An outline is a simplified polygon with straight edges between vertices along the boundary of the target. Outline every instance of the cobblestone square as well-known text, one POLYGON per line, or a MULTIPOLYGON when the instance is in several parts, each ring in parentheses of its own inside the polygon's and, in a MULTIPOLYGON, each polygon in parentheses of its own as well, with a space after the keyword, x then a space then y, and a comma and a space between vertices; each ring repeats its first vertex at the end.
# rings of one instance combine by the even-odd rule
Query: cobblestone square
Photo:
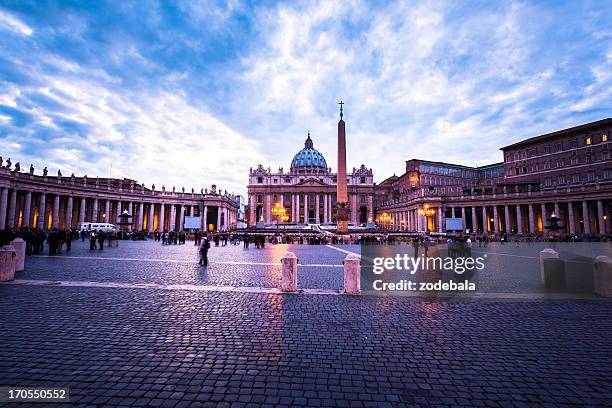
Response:
MULTIPOLYGON (((26 272, 18 274, 16 283, 0 285, 0 312, 4 328, 0 334, 0 383, 13 386, 70 386, 70 406, 226 406, 230 407, 293 406, 401 407, 410 406, 609 406, 612 402, 611 302, 603 300, 519 300, 508 298, 481 300, 459 299, 432 301, 393 296, 318 294, 283 294, 264 291, 278 286, 280 277, 279 257, 291 249, 299 259, 299 287, 330 290, 342 288, 342 261, 348 251, 360 252, 357 245, 339 245, 336 249, 318 245, 269 245, 260 250, 240 246, 212 247, 208 269, 198 267, 194 245, 163 246, 156 242, 120 242, 119 247, 90 252, 86 245, 77 242, 69 255, 28 257, 26 272), (224 285, 263 289, 259 292, 222 291, 224 285), (22 284, 18 282, 72 282, 80 286, 22 284), (96 287, 95 282, 124 284, 117 287, 96 287), (184 285, 169 291, 170 285, 184 285)), ((530 247, 491 246, 482 248, 501 270, 517 265, 516 258, 530 266, 538 249, 530 247)))

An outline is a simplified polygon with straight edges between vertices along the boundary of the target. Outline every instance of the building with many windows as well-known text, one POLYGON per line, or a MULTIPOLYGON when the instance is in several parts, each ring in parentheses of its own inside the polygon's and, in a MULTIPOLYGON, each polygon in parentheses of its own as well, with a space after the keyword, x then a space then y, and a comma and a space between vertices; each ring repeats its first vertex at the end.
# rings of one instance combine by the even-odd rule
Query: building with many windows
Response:
POLYGON ((406 161, 406 172, 400 176, 392 176, 376 187, 375 217, 384 227, 397 230, 445 232, 445 218, 462 218, 465 231, 489 234, 502 233, 539 234, 546 233, 549 219, 553 213, 561 219, 562 233, 579 234, 595 234, 612 233, 610 214, 612 203, 612 162, 610 158, 610 138, 612 130, 612 118, 598 121, 526 139, 502 148, 503 162, 481 167, 473 167, 421 160, 406 161))
MULTIPOLYGON (((336 216, 336 192, 337 174, 332 172, 322 154, 315 148, 309 132, 303 148, 293 158, 288 172, 281 168, 274 172, 260 164, 256 169, 250 169, 248 191, 249 224, 262 223, 268 225, 275 224, 279 216, 275 214, 275 209, 282 208, 286 216, 284 222, 288 224, 335 224, 336 216)), ((354 168, 347 176, 349 207, 349 224, 354 225, 365 225, 373 218, 374 202, 374 187, 372 170, 362 164, 359 168, 354 168)))

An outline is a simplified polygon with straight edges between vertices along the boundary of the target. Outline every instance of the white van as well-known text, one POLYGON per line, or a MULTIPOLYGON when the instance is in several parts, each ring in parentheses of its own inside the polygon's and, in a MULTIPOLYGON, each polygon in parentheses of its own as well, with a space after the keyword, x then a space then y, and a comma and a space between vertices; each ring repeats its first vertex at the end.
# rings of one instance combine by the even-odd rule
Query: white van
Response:
POLYGON ((79 223, 79 230, 81 231, 85 231, 100 230, 104 232, 114 232, 117 230, 115 225, 114 224, 106 223, 102 223, 82 222, 84 223, 79 223))

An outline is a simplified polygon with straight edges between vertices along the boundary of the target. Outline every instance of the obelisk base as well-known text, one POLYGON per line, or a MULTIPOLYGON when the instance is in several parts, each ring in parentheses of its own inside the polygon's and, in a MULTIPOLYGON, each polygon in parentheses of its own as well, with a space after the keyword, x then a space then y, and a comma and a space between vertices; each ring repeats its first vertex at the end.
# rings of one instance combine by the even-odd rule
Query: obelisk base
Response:
POLYGON ((339 235, 344 235, 348 234, 348 208, 342 206, 342 204, 339 204, 339 208, 337 208, 337 229, 336 233, 339 235))

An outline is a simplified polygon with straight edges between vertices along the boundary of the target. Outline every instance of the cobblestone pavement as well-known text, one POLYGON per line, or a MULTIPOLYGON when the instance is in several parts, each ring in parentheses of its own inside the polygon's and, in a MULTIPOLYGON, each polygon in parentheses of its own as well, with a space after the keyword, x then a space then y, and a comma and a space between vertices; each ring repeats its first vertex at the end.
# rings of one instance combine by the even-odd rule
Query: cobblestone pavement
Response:
POLYGON ((16 386, 69 386, 73 406, 166 406, 170 407, 227 406, 336 406, 343 407, 466 406, 516 407, 527 406, 610 406, 612 402, 612 314, 609 302, 418 302, 405 299, 362 296, 333 296, 53 287, 0 285, 0 313, 4 328, 0 332, 0 384, 16 386))
MULTIPOLYGON (((197 250, 193 244, 163 246, 155 241, 143 242, 121 241, 119 247, 106 248, 102 251, 89 251, 87 242, 75 242, 72 251, 55 257, 28 257, 26 272, 18 274, 19 279, 56 280, 171 284, 247 286, 271 288, 278 287, 280 280, 280 258, 288 251, 293 251, 299 259, 298 282, 299 287, 309 289, 341 289, 343 284, 342 261, 346 255, 345 251, 360 253, 359 245, 339 245, 337 250, 321 245, 268 245, 262 251, 252 247, 248 250, 243 249, 242 245, 210 248, 210 266, 205 269, 197 265, 197 250)), ((485 269, 472 277, 480 293, 542 293, 546 291, 540 281, 538 253, 547 246, 543 244, 522 245, 493 243, 486 248, 479 248, 474 244, 473 256, 486 256, 485 269)), ((612 244, 577 244, 559 244, 557 249, 566 261, 567 292, 578 293, 589 293, 593 292, 592 259, 598 255, 612 256, 612 244)), ((430 255, 446 256, 446 245, 440 245, 437 249, 431 248, 430 255)))

